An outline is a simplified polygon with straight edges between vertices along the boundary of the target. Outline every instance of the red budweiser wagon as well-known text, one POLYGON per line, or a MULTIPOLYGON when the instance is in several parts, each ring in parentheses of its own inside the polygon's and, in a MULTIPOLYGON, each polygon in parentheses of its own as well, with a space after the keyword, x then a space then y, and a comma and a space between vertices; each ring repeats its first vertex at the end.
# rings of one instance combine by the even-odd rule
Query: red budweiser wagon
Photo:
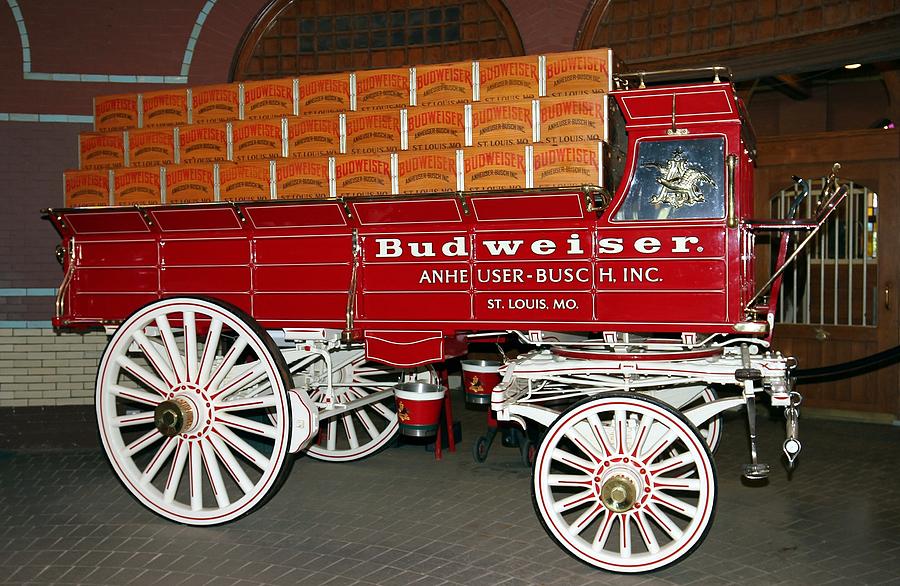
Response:
POLYGON ((516 337, 533 349, 506 362, 490 403, 499 420, 545 428, 533 467, 533 504, 547 532, 565 551, 590 565, 617 572, 642 572, 667 566, 691 552, 706 536, 716 505, 717 483, 712 454, 719 443, 723 410, 747 406, 752 461, 743 472, 752 479, 766 476, 769 468, 757 461, 754 401, 763 394, 788 411, 785 451, 791 463, 801 448, 797 436, 798 394, 792 390, 791 360, 770 347, 775 302, 791 234, 811 235, 846 194, 833 177, 813 220, 751 220, 754 146, 750 127, 732 85, 724 81, 643 87, 643 75, 621 76, 607 103, 609 138, 603 150, 602 175, 595 186, 367 197, 46 210, 63 241, 59 250, 64 272, 54 323, 60 329, 106 327, 112 336, 99 364, 95 405, 103 445, 122 484, 147 508, 175 522, 207 526, 234 520, 262 504, 279 487, 292 452, 327 461, 350 461, 373 455, 399 430, 392 394, 400 382, 435 382, 432 365, 465 353, 468 341, 501 336, 516 337), (753 240, 760 232, 780 232, 782 244, 772 280, 756 284, 753 240))

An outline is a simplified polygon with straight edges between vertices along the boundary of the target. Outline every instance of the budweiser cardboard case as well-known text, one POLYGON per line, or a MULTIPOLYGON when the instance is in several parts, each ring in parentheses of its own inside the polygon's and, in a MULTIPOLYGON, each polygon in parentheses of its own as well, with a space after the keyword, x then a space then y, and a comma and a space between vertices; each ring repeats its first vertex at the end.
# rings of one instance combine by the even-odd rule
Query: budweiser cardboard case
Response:
POLYGON ((294 92, 295 84, 293 79, 280 79, 263 81, 245 82, 241 83, 243 119, 247 120, 284 117, 298 114, 297 103, 294 92))
POLYGON ((94 129, 101 132, 137 128, 141 125, 138 107, 138 99, 136 94, 120 94, 94 98, 94 129))
POLYGON ((284 123, 287 127, 288 157, 307 156, 327 156, 339 154, 341 145, 341 128, 340 119, 337 114, 324 114, 326 115, 307 116, 285 119, 284 123))
POLYGON ((549 54, 545 56, 546 96, 562 96, 589 93, 605 93, 610 90, 613 67, 613 61, 612 50, 605 48, 576 52, 549 54))
POLYGON ((228 159, 229 147, 228 124, 223 123, 219 124, 196 124, 177 128, 179 163, 208 162, 224 161, 228 159))
POLYGON ((350 95, 350 79, 349 74, 330 74, 328 75, 305 76, 298 79, 298 90, 299 112, 301 116, 309 114, 337 113, 351 110, 350 95))
POLYGON ((170 128, 162 129, 151 129, 132 130, 128 132, 129 165, 133 167, 143 167, 173 164, 176 158, 174 135, 174 130, 170 128))
POLYGON ((583 142, 583 143, 555 145, 545 144, 535 145, 533 152, 533 188, 549 187, 593 185, 603 186, 606 184, 604 173, 604 142, 583 142))
POLYGON ((104 170, 70 170, 64 172, 64 182, 65 206, 74 208, 96 206, 107 206, 111 204, 110 181, 110 171, 104 170))
POLYGON ((387 195, 392 193, 391 155, 342 155, 334 158, 334 173, 335 195, 338 197, 368 195, 387 195))
POLYGON ((543 142, 562 143, 607 140, 606 114, 607 97, 604 93, 578 96, 551 98, 544 98, 539 101, 539 113, 540 123, 539 140, 543 142))
POLYGON ((397 173, 398 193, 403 194, 445 192, 450 192, 458 190, 457 175, 457 161, 462 151, 452 150, 436 150, 438 151, 418 152, 408 151, 397 153, 397 173))
POLYGON ((526 187, 526 175, 527 163, 525 153, 527 147, 508 147, 506 148, 472 148, 464 150, 464 169, 465 189, 475 191, 501 189, 520 189, 526 187))
POLYGON ((110 132, 106 133, 94 132, 79 133, 79 169, 105 169, 115 167, 121 167, 126 165, 124 132, 110 132))
POLYGON ((165 167, 164 177, 165 193, 165 203, 170 204, 193 203, 212 202, 216 200, 215 190, 215 165, 210 163, 188 163, 177 165, 169 165, 165 167))
POLYGON ((436 106, 420 106, 408 109, 406 113, 406 124, 408 140, 408 149, 417 151, 426 150, 453 149, 465 146, 466 124, 465 107, 461 105, 440 105, 436 106))
POLYGON ((239 119, 239 86, 235 84, 221 84, 217 85, 199 87, 189 90, 191 98, 190 124, 231 121, 239 119))
POLYGON ((152 205, 161 203, 161 175, 160 168, 154 167, 145 169, 119 169, 113 172, 113 204, 119 206, 138 205, 152 205))
POLYGON ((325 198, 329 195, 328 158, 308 157, 309 158, 285 159, 278 159, 275 163, 275 189, 277 199, 325 198))
POLYGON ((367 154, 387 152, 400 149, 401 141, 401 116, 399 111, 386 111, 382 112, 355 112, 346 114, 346 149, 348 153, 361 154, 367 154))
POLYGON ((538 98, 540 89, 539 64, 536 56, 520 57, 485 60, 478 62, 479 72, 478 96, 481 101, 519 101, 525 99, 538 98))
POLYGON ((266 120, 250 120, 231 123, 232 159, 235 161, 269 159, 283 156, 284 150, 281 119, 268 119, 266 120))
POLYGON ((472 130, 471 145, 478 147, 504 147, 529 144, 534 140, 534 101, 529 100, 520 102, 502 103, 476 103, 471 106, 471 120, 472 130))
POLYGON ((167 90, 151 92, 146 92, 141 95, 142 115, 142 127, 147 128, 176 126, 186 124, 188 120, 188 106, 186 89, 174 91, 167 90))
POLYGON ((410 102, 410 70, 405 68, 365 71, 355 72, 356 102, 356 110, 364 110, 397 109, 408 106, 410 102))
POLYGON ((218 167, 219 197, 221 201, 267 200, 271 198, 271 171, 269 162, 254 161, 250 162, 222 163, 218 167))
POLYGON ((464 104, 473 100, 473 83, 472 62, 458 62, 460 63, 418 66, 413 69, 413 77, 415 81, 415 105, 422 106, 445 104, 464 104))

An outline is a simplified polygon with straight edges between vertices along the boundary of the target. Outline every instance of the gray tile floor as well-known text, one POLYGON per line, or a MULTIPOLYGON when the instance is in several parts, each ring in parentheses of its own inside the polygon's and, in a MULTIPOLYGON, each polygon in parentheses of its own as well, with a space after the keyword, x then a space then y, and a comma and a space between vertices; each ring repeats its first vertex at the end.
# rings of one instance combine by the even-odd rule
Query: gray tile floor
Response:
POLYGON ((802 420, 803 454, 792 478, 778 465, 784 424, 762 419, 762 459, 775 467, 767 487, 745 487, 738 473, 747 453, 743 419, 729 419, 717 460, 719 475, 719 504, 712 530, 698 551, 675 566, 648 575, 623 576, 599 572, 565 555, 543 531, 532 509, 528 470, 519 461, 518 451, 495 444, 485 465, 472 462, 471 442, 484 431, 484 413, 457 409, 465 438, 458 451, 437 461, 420 446, 402 445, 355 464, 325 464, 301 457, 280 492, 264 508, 228 526, 202 529, 175 525, 149 513, 120 488, 100 450, 68 450, 0 454, 0 583, 123 584, 295 584, 326 585, 561 584, 900 584, 900 428, 813 420, 802 420))

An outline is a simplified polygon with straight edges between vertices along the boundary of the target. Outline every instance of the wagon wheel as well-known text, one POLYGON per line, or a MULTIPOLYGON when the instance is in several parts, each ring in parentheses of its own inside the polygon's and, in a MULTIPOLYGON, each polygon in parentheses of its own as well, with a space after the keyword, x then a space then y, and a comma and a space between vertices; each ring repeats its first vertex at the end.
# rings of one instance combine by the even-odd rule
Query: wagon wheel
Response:
POLYGON ((112 337, 101 359, 96 384, 96 410, 102 443, 114 470, 127 489, 145 506, 168 519, 191 525, 222 524, 246 514, 272 496, 286 477, 290 436, 287 373, 284 361, 268 334, 240 310, 204 299, 177 298, 153 302, 131 315, 112 337))
MULTIPOLYGON (((342 462, 357 460, 375 454, 387 445, 398 433, 399 427, 393 394, 380 401, 363 406, 342 415, 323 420, 318 437, 306 450, 310 457, 323 461, 342 462)), ((337 352, 332 355, 334 369, 332 375, 337 403, 349 402, 392 387, 401 382, 413 381, 437 383, 437 375, 432 367, 404 370, 366 360, 362 350, 350 352, 337 352)), ((312 400, 318 402, 324 398, 324 389, 311 393, 312 400)))
POLYGON ((578 403, 566 411, 551 425, 538 451, 533 472, 533 499, 535 508, 546 530, 565 551, 589 565, 616 572, 631 573, 650 571, 669 565, 688 555, 703 539, 708 531, 716 503, 716 473, 708 448, 695 427, 681 414, 662 402, 649 397, 625 393, 612 393, 578 403))

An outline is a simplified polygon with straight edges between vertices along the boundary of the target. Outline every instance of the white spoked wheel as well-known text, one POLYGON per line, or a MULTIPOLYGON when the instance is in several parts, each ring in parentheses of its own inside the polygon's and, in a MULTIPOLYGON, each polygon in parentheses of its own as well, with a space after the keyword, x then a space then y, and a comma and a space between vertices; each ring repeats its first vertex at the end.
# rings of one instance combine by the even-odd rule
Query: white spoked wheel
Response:
MULTIPOLYGON (((388 444, 398 432, 399 426, 393 395, 389 393, 386 398, 351 410, 344 414, 323 420, 317 437, 306 451, 310 457, 324 461, 341 462, 358 460, 376 453, 388 444)), ((390 389, 399 383, 412 381, 436 383, 438 379, 433 368, 426 367, 404 370, 373 362, 366 361, 363 350, 334 352, 332 356, 333 371, 332 376, 336 402, 340 404, 363 398, 373 393, 390 389)), ((325 396, 324 388, 311 393, 312 401, 321 402, 325 396)))
POLYGON ((287 373, 283 359, 266 332, 239 310, 202 299, 176 298, 150 303, 129 317, 110 340, 100 363, 96 387, 96 408, 102 443, 117 475, 132 494, 149 509, 171 520, 192 525, 222 524, 244 515, 270 497, 283 481, 290 443, 287 373))
POLYGON ((707 446, 694 426, 682 415, 664 403, 653 398, 627 393, 611 393, 576 404, 566 411, 551 425, 538 451, 533 472, 533 496, 535 508, 546 530, 564 550, 587 564, 606 570, 623 573, 645 572, 665 567, 688 555, 705 537, 714 514, 717 490, 715 469, 707 446))

